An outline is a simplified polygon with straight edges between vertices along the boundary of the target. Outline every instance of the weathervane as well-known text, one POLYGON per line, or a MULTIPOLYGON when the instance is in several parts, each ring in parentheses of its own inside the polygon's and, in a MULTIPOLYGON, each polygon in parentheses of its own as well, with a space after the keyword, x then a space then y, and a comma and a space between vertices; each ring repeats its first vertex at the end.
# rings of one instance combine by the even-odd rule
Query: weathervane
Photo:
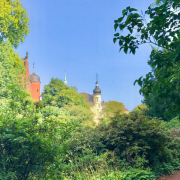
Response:
POLYGON ((33 64, 33 74, 34 72, 34 62, 33 64))
POLYGON ((96 80, 98 83, 98 74, 96 74, 96 80))

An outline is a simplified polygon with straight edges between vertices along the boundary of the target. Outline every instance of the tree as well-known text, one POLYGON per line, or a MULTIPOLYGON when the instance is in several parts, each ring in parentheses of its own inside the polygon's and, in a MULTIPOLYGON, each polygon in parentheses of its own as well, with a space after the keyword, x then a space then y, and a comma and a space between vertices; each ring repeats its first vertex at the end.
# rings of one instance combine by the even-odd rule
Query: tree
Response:
POLYGON ((74 105, 73 103, 69 105, 64 107, 63 109, 64 109, 66 113, 65 114, 67 118, 71 121, 73 121, 77 122, 82 125, 83 125, 83 127, 87 126, 90 127, 91 125, 91 127, 95 126, 95 123, 93 119, 93 114, 88 105, 87 108, 85 105, 84 107, 81 105, 74 105))
POLYGON ((64 115, 65 114, 64 110, 63 110, 60 108, 53 106, 49 106, 49 105, 41 109, 41 112, 45 118, 48 117, 52 116, 59 117, 60 115, 64 115))
POLYGON ((23 86, 23 81, 25 81, 24 72, 25 74, 25 68, 23 64, 23 63, 18 56, 18 54, 14 52, 14 50, 8 40, 5 42, 1 42, 0 45, 0 91, 0 111, 5 108, 10 100, 15 99, 16 99, 16 103, 17 107, 21 100, 22 102, 23 100, 22 99, 20 100, 19 95, 20 94, 23 95, 24 93, 24 98, 30 97, 30 96, 27 92, 23 91, 26 89, 23 86), (19 92, 19 94, 18 94, 15 93, 19 92))
POLYGON ((75 105, 81 105, 87 107, 89 107, 87 103, 85 103, 85 98, 81 96, 77 93, 77 89, 74 87, 69 87, 63 83, 63 81, 56 78, 55 80, 53 77, 48 85, 45 85, 42 95, 42 97, 45 102, 54 106, 58 106, 60 108, 66 105, 68 105, 72 103, 75 105))
POLYGON ((43 101, 45 101, 47 103, 53 104, 55 100, 55 96, 57 96, 59 92, 63 90, 64 89, 68 89, 69 87, 64 84, 62 80, 59 80, 57 77, 56 79, 52 78, 49 84, 44 86, 44 87, 41 97, 42 95, 43 101))
POLYGON ((19 0, 2 0, 0 3, 0 42, 1 42, 7 38, 12 45, 13 45, 16 49, 19 44, 19 42, 24 42, 25 36, 29 34, 29 18, 27 17, 27 13, 26 9, 23 9, 23 5, 21 4, 19 0))
POLYGON ((54 179, 55 171, 56 166, 60 167, 59 166, 60 161, 64 158, 67 151, 68 147, 65 142, 71 135, 72 130, 77 127, 70 123, 66 124, 65 123, 61 123, 57 120, 52 118, 46 118, 40 121, 36 113, 31 113, 31 117, 18 117, 16 112, 12 111, 9 107, 4 113, 0 115, 0 132, 1 136, 0 141, 0 175, 1 179, 7 180, 12 179, 24 180, 37 178, 39 179, 43 179, 48 176, 52 175, 52 177, 48 177, 48 179, 54 179))
POLYGON ((128 7, 122 11, 123 16, 116 20, 114 27, 116 31, 119 26, 120 31, 127 28, 129 32, 128 36, 123 36, 118 33, 114 34, 114 43, 118 41, 121 50, 123 49, 126 54, 129 50, 134 54, 139 46, 146 43, 150 43, 157 46, 161 49, 157 50, 153 49, 150 56, 150 61, 147 63, 153 68, 152 72, 149 72, 143 80, 141 76, 138 80, 134 82, 139 84, 141 88, 140 93, 147 97, 153 93, 156 100, 165 99, 163 106, 170 102, 171 104, 171 108, 166 109, 166 113, 173 113, 173 117, 180 113, 179 112, 180 105, 179 102, 179 96, 178 96, 180 80, 179 76, 180 52, 180 31, 179 18, 180 14, 176 10, 172 11, 171 8, 176 9, 180 7, 180 3, 176 0, 172 1, 168 0, 157 7, 148 6, 148 10, 144 13, 150 16, 151 20, 150 22, 146 24, 144 18, 137 13, 133 13, 133 11, 137 11, 136 9, 128 7), (134 30, 139 33, 139 36, 132 36, 134 30), (122 22, 125 17, 127 17, 126 22, 122 22))
POLYGON ((139 111, 143 109, 147 109, 147 108, 146 104, 141 104, 134 108, 135 111, 139 111))
POLYGON ((175 0, 155 0, 155 3, 152 4, 152 6, 157 5, 158 6, 164 3, 171 3, 175 0))
POLYGON ((129 166, 138 168, 142 168, 142 167, 146 168, 150 167, 157 175, 168 173, 178 166, 179 160, 178 161, 180 151, 179 150, 179 146, 177 142, 176 142, 168 128, 166 128, 160 120, 156 118, 151 118, 145 115, 143 111, 133 111, 128 114, 121 114, 117 113, 114 117, 113 116, 108 124, 101 122, 99 129, 100 139, 105 148, 109 150, 114 152, 116 156, 120 159, 129 164, 129 166), (176 154, 176 150, 178 151, 176 154), (178 162, 176 165, 176 161, 178 162))
POLYGON ((125 111, 125 106, 123 105, 124 104, 116 101, 110 101, 105 103, 105 108, 103 108, 102 113, 106 115, 111 116, 118 112, 119 111, 121 112, 119 113, 124 113, 125 111))
POLYGON ((63 107, 67 105, 69 105, 73 103, 75 105, 81 105, 87 107, 88 107, 88 105, 85 101, 85 98, 83 97, 78 93, 77 92, 75 89, 71 88, 67 89, 63 89, 62 91, 60 91, 55 100, 58 107, 63 107))

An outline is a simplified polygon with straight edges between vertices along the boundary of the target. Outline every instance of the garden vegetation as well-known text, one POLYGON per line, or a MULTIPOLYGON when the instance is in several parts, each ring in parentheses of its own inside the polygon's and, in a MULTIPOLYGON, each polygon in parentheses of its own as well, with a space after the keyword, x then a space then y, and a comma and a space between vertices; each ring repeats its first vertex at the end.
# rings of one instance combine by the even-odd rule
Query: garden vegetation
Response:
POLYGON ((114 42, 119 42, 120 49, 124 49, 125 54, 128 50, 135 54, 136 50, 140 44, 149 42, 163 48, 157 49, 153 47, 148 64, 152 67, 152 72, 148 73, 145 79, 135 80, 141 87, 140 91, 144 97, 143 104, 136 107, 133 111, 128 114, 123 113, 123 104, 113 101, 106 107, 104 116, 98 125, 93 121, 93 115, 90 109, 90 105, 86 104, 85 99, 77 93, 77 87, 68 87, 59 79, 52 78, 48 85, 44 87, 42 95, 43 101, 38 102, 34 102, 31 97, 24 84, 26 80, 24 76, 25 70, 23 63, 14 50, 29 32, 29 20, 26 12, 19 0, 3 0, 0 4, 0 8, 4 10, 0 14, 0 23, 4 27, 0 29, 0 135, 0 180, 85 180, 117 180, 153 180, 162 175, 172 173, 174 169, 180 169, 180 150, 179 91, 179 49, 180 45, 179 41, 180 33, 174 26, 180 27, 178 23, 180 15, 172 12, 171 7, 178 9, 180 5, 178 0, 164 1, 157 1, 156 6, 149 6, 145 13, 150 16, 152 20, 147 24, 143 23, 143 18, 137 13, 132 12, 137 10, 128 6, 122 13, 123 16, 115 21, 115 30, 127 28, 130 33, 126 36, 121 36, 118 32, 114 36, 114 42), (134 26, 140 34, 139 40, 132 35, 134 26), (122 22, 125 17, 127 17, 126 22, 122 22), (151 41, 152 36, 155 42, 151 41))

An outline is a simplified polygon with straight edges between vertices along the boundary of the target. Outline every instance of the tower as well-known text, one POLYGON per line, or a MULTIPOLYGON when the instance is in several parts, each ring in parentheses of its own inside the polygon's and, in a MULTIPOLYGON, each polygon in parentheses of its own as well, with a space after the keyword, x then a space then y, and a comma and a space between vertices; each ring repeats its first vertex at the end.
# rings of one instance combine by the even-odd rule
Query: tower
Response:
POLYGON ((98 121, 98 120, 101 116, 100 112, 101 112, 102 109, 101 104, 101 90, 99 88, 98 79, 98 75, 96 75, 96 85, 94 90, 93 91, 93 95, 94 109, 94 119, 97 123, 98 121))
POLYGON ((66 71, 65 73, 64 82, 65 85, 67 85, 66 75, 66 71))
POLYGON ((28 89, 31 93, 31 84, 29 80, 29 56, 27 51, 26 54, 25 58, 21 58, 24 62, 24 64, 26 71, 24 85, 26 88, 27 91, 28 89))
POLYGON ((40 77, 39 76, 35 74, 34 69, 34 63, 33 65, 33 72, 30 76, 31 84, 32 92, 31 90, 31 95, 34 100, 34 101, 39 102, 40 100, 40 77))
POLYGON ((27 51, 26 54, 26 55, 24 59, 24 64, 26 71, 25 77, 29 78, 29 56, 27 51))

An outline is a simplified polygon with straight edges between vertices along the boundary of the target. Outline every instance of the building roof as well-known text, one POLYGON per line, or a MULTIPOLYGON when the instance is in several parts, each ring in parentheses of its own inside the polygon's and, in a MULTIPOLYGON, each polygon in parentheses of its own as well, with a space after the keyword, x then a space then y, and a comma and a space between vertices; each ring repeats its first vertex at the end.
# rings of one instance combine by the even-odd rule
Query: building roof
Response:
POLYGON ((33 82, 40 82, 40 77, 33 72, 30 76, 30 80, 33 82))
POLYGON ((100 94, 99 95, 101 94, 101 90, 99 89, 99 85, 97 81, 96 82, 96 86, 94 90, 93 89, 93 94, 96 95, 100 94))
POLYGON ((85 101, 86 103, 94 105, 93 99, 93 95, 92 95, 85 93, 78 93, 82 96, 85 97, 85 101))
MULTIPOLYGON (((85 99, 86 103, 94 105, 93 99, 93 95, 92 95, 85 93, 78 93, 81 95, 85 97, 85 99)), ((105 101, 101 102, 101 105, 102 109, 106 107, 105 103, 110 103, 108 102, 103 102, 105 101)), ((129 111, 124 105, 124 111, 128 111, 129 113, 129 111)))

